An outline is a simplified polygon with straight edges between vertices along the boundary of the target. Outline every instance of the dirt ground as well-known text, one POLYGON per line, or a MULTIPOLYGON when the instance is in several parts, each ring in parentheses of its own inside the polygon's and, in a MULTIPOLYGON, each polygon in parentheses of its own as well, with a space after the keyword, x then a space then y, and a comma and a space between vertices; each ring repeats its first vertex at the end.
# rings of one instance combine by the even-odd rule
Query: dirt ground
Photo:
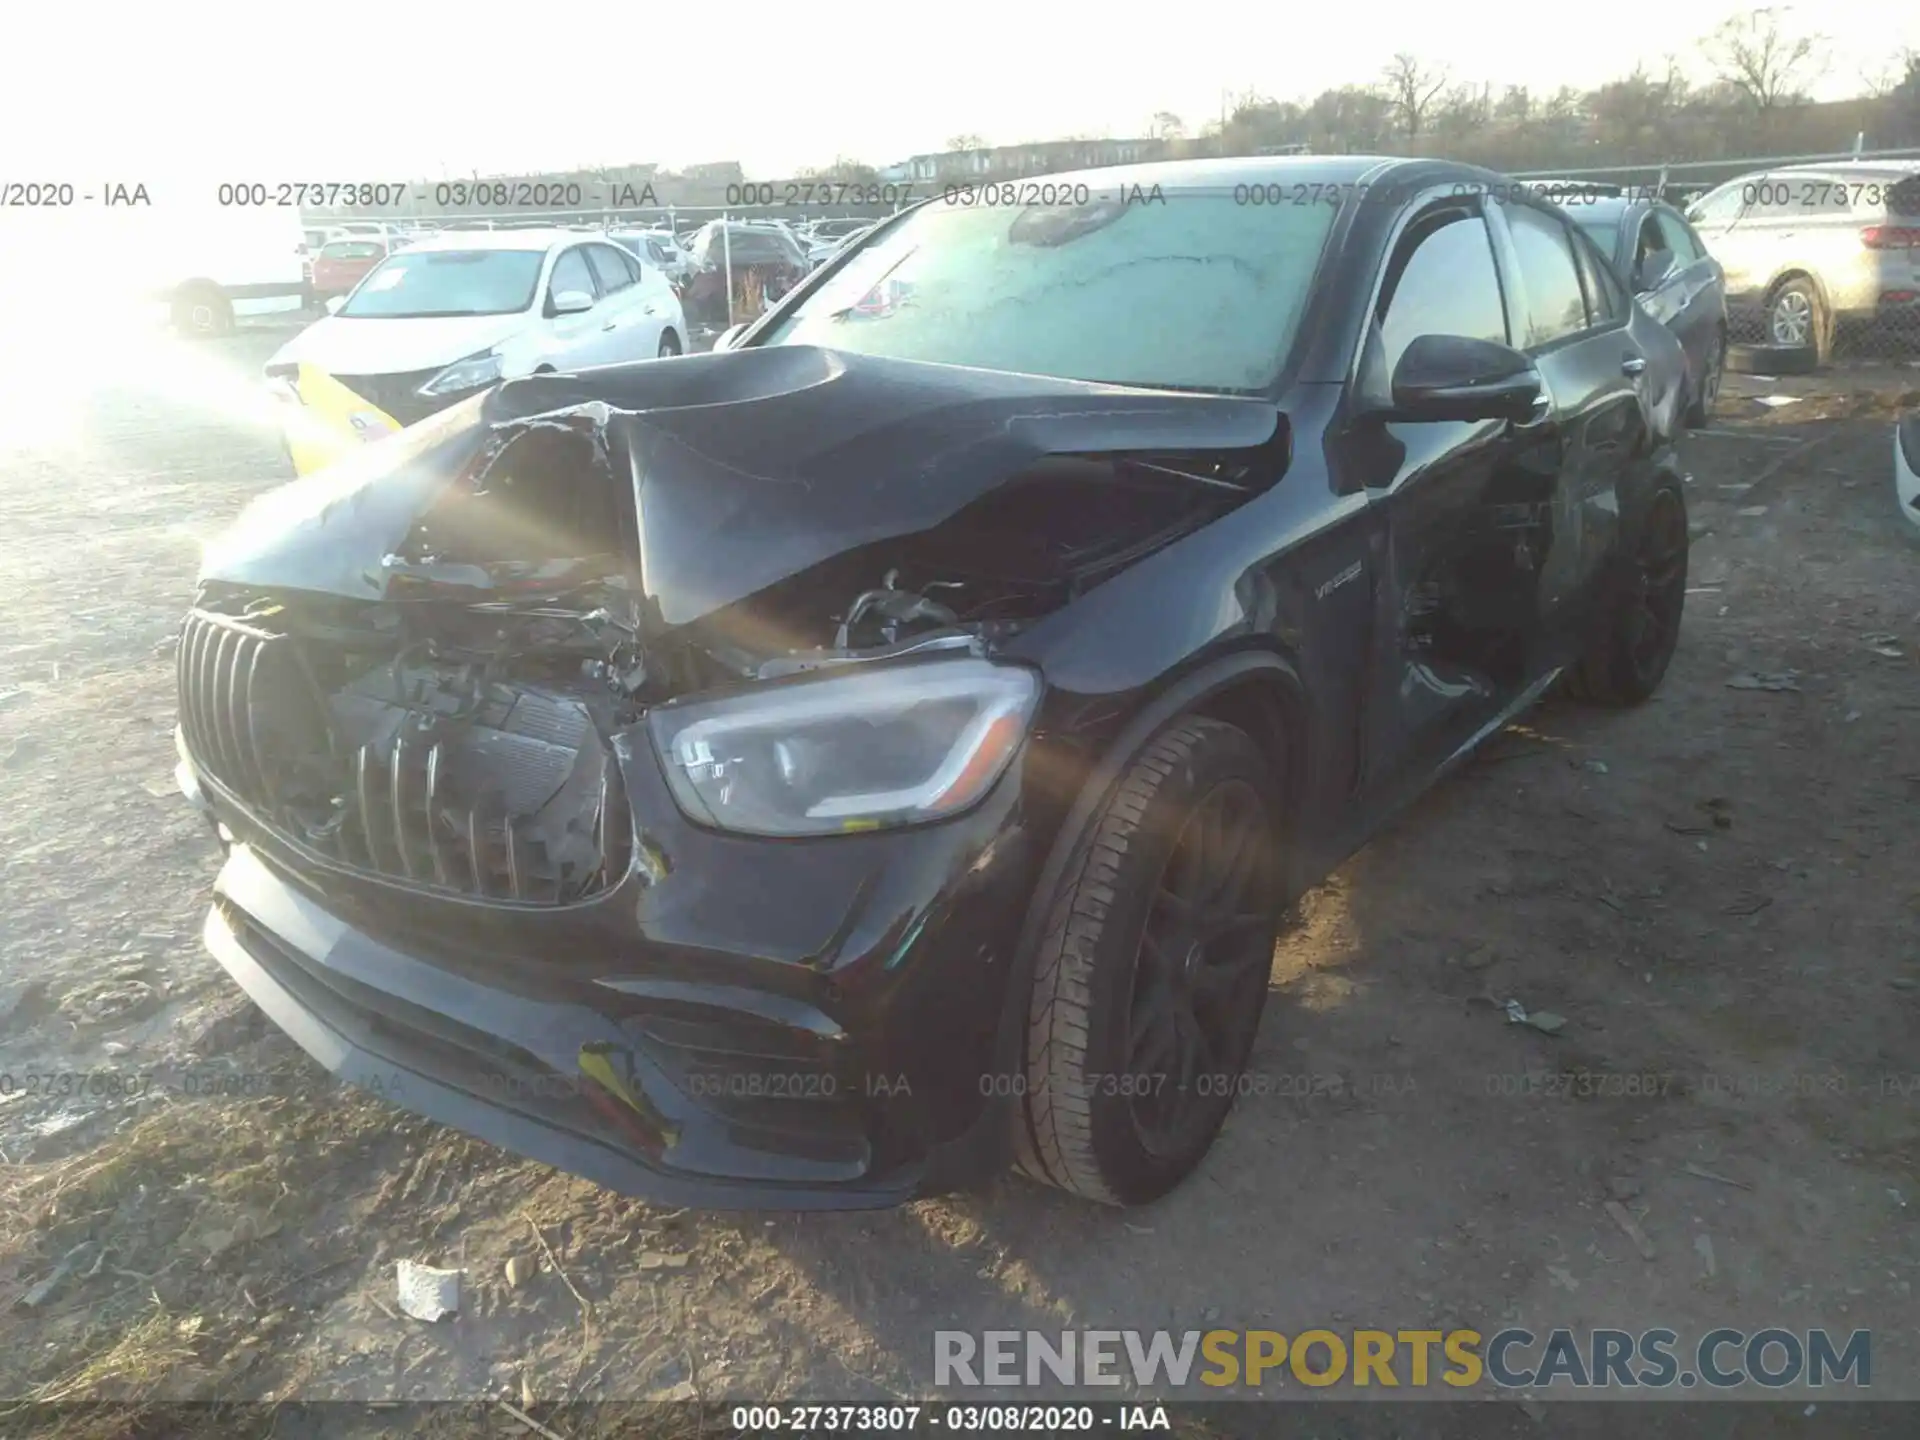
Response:
POLYGON ((0 569, 10 589, 0 644, 0 1070, 39 1080, 0 1096, 0 1398, 819 1398, 872 1402, 931 1393, 934 1329, 1505 1326, 1870 1327, 1877 1397, 1919 1398, 1920 878, 1920 558, 1892 518, 1890 419, 1920 399, 1920 368, 1855 366, 1803 381, 1735 379, 1711 430, 1688 442, 1695 543, 1685 636, 1663 692, 1638 712, 1609 715, 1550 701, 1308 896, 1279 952, 1250 1095, 1199 1175, 1158 1207, 1120 1214, 1008 1177, 989 1191, 858 1216, 662 1214, 339 1089, 242 999, 196 938, 217 855, 171 784, 174 635, 203 540, 282 471, 249 378, 280 335, 256 330, 218 343, 129 345, 88 390, 12 373, 0 443, 0 569), (394 1271, 401 1258, 463 1267, 468 1283, 459 1319, 431 1326, 397 1316, 394 1271), (1508 1021, 1507 1000, 1566 1018, 1557 1037, 1508 1021), (1644 1259, 1603 1206, 1624 1203, 1655 1251, 1644 1259), (1790 690, 1732 688, 1730 680, 1791 671, 1790 690))

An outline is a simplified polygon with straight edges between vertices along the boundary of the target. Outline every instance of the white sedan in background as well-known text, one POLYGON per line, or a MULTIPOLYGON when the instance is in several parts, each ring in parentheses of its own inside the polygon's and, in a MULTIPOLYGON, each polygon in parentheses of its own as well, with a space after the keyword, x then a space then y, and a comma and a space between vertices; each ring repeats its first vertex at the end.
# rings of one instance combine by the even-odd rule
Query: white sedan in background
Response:
MULTIPOLYGON (((292 338, 266 365, 267 376, 283 399, 313 407, 310 389, 344 387, 368 406, 350 416, 355 437, 366 440, 417 421, 505 378, 681 355, 688 331, 679 300, 662 272, 600 235, 555 229, 439 233, 394 253, 367 274, 346 298, 328 303, 329 315, 292 338)), ((302 473, 318 463, 290 441, 302 473)), ((312 416, 302 418, 300 429, 311 442, 312 416)))

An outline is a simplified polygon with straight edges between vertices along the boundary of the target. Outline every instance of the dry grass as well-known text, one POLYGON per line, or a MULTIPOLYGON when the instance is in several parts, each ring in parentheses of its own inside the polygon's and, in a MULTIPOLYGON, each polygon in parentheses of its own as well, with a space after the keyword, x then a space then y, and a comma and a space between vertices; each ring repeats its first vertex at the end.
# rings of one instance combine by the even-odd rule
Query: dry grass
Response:
MULTIPOLYGON (((205 1101, 163 1094, 146 1103, 120 1134, 86 1152, 47 1164, 12 1166, 0 1183, 0 1273, 15 1277, 0 1325, 0 1401, 209 1399, 222 1396, 286 1318, 275 1303, 304 1276, 300 1228, 288 1224, 297 1210, 310 1217, 332 1178, 366 1173, 370 1149, 395 1132, 393 1112, 357 1095, 301 1084, 302 1093, 252 1101, 205 1101), (70 1272, 39 1306, 29 1311, 17 1301, 65 1260, 70 1272)), ((288 1073, 310 1081, 312 1068, 296 1060, 288 1073)))

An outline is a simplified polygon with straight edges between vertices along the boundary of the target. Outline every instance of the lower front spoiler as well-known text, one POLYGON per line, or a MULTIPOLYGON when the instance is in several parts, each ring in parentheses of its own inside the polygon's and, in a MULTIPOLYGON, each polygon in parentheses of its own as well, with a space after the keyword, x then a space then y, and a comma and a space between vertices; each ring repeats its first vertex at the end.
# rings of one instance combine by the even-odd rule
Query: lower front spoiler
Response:
MULTIPOLYGON (((325 1015, 270 968, 269 941, 248 934, 247 918, 221 903, 211 908, 202 935, 210 952, 260 1008, 304 1050, 335 1076, 403 1108, 523 1157, 578 1175, 617 1192, 667 1206, 719 1210, 854 1210, 892 1207, 926 1192, 929 1166, 922 1162, 876 1177, 828 1184, 770 1173, 755 1179, 719 1178, 672 1170, 643 1158, 632 1145, 618 1143, 612 1123, 601 1137, 453 1083, 436 1073, 431 1048, 412 1053, 358 1020, 325 1015)), ((232 849, 221 887, 267 887, 277 892, 276 905, 294 906, 275 928, 321 963, 347 959, 346 969, 364 969, 368 962, 417 963, 340 924, 286 886, 243 846, 232 849), (321 955, 312 955, 315 924, 327 924, 321 955)), ((475 981, 448 977, 448 982, 498 1001, 507 997, 475 981)))

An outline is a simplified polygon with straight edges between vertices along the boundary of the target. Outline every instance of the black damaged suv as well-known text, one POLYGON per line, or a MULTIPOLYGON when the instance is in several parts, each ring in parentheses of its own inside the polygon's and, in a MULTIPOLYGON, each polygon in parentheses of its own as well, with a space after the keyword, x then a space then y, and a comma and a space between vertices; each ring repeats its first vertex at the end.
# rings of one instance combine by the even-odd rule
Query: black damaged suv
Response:
POLYGON ((1635 703, 1659 684, 1681 627, 1689 532, 1674 451, 1682 357, 1563 214, 1492 174, 1439 162, 1323 158, 1213 162, 1065 176, 1048 207, 931 202, 890 219, 715 354, 511 381, 259 501, 209 554, 179 650, 181 781, 227 847, 205 940, 245 990, 321 1064, 414 1110, 620 1190, 694 1206, 875 1207, 976 1179, 1006 1164, 1092 1199, 1129 1205, 1162 1195, 1200 1162, 1229 1108, 1262 1015, 1281 913, 1401 806, 1558 679, 1601 703, 1635 703))

